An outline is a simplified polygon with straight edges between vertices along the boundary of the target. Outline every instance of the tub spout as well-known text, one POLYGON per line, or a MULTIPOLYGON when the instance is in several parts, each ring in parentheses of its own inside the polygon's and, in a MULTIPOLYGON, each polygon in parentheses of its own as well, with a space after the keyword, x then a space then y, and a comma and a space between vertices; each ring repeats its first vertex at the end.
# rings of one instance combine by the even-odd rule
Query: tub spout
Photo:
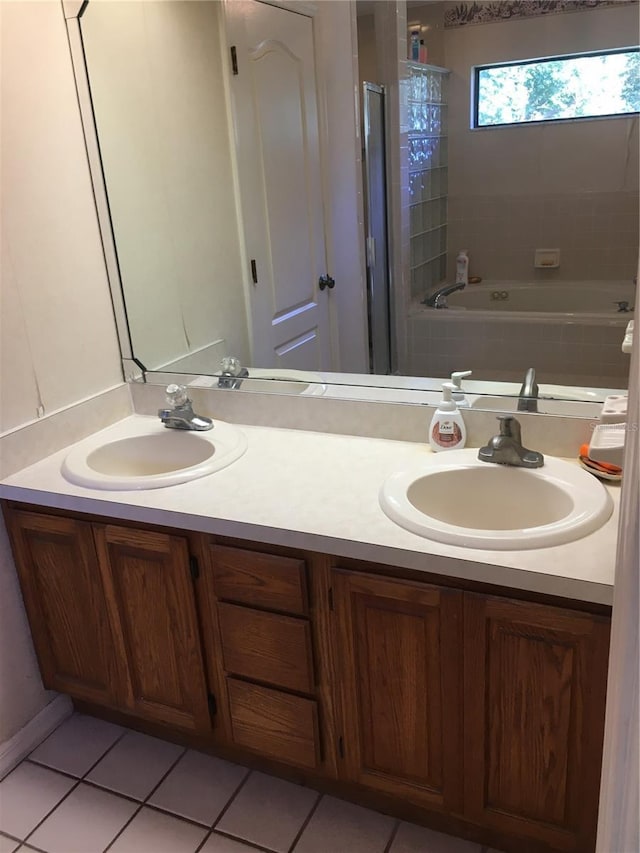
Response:
POLYGON ((456 283, 456 284, 445 286, 439 289, 434 293, 424 299, 422 303, 428 306, 439 309, 448 308, 446 297, 454 292, 458 290, 464 289, 466 285, 463 283, 456 283))

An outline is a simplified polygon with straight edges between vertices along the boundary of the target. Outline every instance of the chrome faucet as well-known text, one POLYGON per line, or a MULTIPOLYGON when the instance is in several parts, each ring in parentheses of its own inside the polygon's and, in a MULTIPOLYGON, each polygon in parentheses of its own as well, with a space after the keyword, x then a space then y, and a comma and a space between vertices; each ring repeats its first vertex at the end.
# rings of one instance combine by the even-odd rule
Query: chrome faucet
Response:
POLYGON ((522 446, 521 439, 521 429, 519 421, 512 415, 497 416, 500 423, 500 430, 499 435, 492 437, 486 446, 480 448, 478 454, 478 460, 511 466, 530 468, 542 467, 544 463, 544 458, 542 454, 536 451, 529 450, 522 446))
POLYGON ((221 364, 221 373, 218 379, 218 387, 226 389, 239 389, 242 383, 243 379, 249 377, 249 373, 247 369, 241 366, 240 359, 229 356, 222 359, 221 364))
POLYGON ((448 308, 447 300, 446 297, 454 292, 458 290, 464 289, 466 285, 463 283, 456 283, 456 284, 444 286, 423 300, 423 304, 438 309, 448 308))
POLYGON ((539 388, 536 382, 536 375, 535 370, 532 366, 526 372, 524 381, 519 392, 519 398, 517 406, 518 411, 538 412, 538 402, 539 388))
POLYGON ((195 414, 192 407, 192 402, 187 395, 187 390, 185 386, 170 383, 166 390, 166 401, 168 408, 158 410, 158 415, 165 427, 175 429, 203 431, 212 429, 214 425, 212 419, 195 414))

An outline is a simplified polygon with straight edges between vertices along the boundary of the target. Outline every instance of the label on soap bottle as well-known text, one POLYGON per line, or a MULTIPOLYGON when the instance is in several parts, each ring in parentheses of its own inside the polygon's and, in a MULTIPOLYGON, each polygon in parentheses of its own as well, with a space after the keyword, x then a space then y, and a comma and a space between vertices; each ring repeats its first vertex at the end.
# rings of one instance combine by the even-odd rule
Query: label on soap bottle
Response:
POLYGON ((442 420, 434 424, 432 432, 432 438, 435 443, 443 447, 448 447, 457 445, 462 439, 462 433, 460 427, 455 422, 447 420, 442 420))

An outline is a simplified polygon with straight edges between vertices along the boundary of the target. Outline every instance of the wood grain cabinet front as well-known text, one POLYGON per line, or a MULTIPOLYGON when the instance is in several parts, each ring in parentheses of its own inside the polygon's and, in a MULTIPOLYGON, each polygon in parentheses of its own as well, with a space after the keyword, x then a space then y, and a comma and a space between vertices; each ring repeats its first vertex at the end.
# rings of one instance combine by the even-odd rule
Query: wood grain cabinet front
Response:
POLYGON ((605 615, 405 579, 364 563, 339 565, 323 554, 222 545, 204 534, 175 535, 131 525, 101 523, 6 505, 5 513, 44 683, 94 707, 113 710, 193 736, 206 747, 218 745, 233 758, 261 758, 327 784, 331 779, 398 812, 512 853, 593 853, 595 843, 603 733, 610 619, 605 615), (210 690, 217 700, 216 731, 212 731, 210 690), (190 548, 201 564, 199 574, 190 558, 190 548))
POLYGON ((187 543, 183 537, 125 527, 94 525, 94 535, 100 567, 113 622, 119 626, 118 636, 119 652, 127 667, 129 687, 126 707, 138 717, 171 725, 187 730, 203 732, 211 728, 211 722, 187 543))
POLYGON ((6 520, 43 681, 45 687, 63 692, 81 700, 107 706, 123 706, 128 694, 127 669, 118 653, 118 627, 107 604, 107 592, 97 564, 91 524, 73 519, 19 511, 6 511, 6 520))
POLYGON ((349 780, 437 811, 462 812, 462 592, 437 587, 387 579, 352 572, 334 571, 333 578, 337 624, 336 644, 340 649, 339 679, 342 695, 346 775, 349 780))
POLYGON ((219 602, 218 607, 220 623, 223 660, 226 672, 293 691, 309 694, 314 692, 314 678, 310 623, 306 620, 265 612, 219 602))
POLYGON ((512 836, 538 840, 547 849, 587 853, 594 849, 596 828, 604 720, 609 634, 609 621, 589 614, 519 601, 465 593, 465 810, 468 818, 478 824, 512 836))
POLYGON ((211 722, 186 539, 142 529, 95 524, 70 518, 7 509, 5 513, 45 686, 68 693, 72 697, 182 729, 201 732, 211 729, 211 722))
POLYGON ((306 616, 309 612, 308 603, 306 568, 304 560, 273 554, 211 543, 209 549, 217 597, 222 600, 294 615, 306 616))

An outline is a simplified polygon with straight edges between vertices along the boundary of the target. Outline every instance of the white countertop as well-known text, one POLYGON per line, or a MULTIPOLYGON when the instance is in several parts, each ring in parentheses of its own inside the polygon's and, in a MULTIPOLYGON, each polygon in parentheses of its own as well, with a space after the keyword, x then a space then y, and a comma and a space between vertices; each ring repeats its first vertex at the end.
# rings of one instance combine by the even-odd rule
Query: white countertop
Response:
MULTIPOLYGON (((609 487, 615 506, 612 517, 601 529, 575 542, 541 549, 518 551, 488 551, 441 544, 406 531, 387 518, 377 502, 383 480, 397 470, 424 463, 434 454, 426 444, 262 427, 239 425, 249 439, 247 452, 229 467, 203 478, 167 488, 129 491, 99 491, 70 484, 59 472, 68 447, 12 475, 0 484, 0 497, 21 502, 191 530, 316 551, 479 582, 608 605, 612 604, 619 497, 619 487, 609 487)), ((129 417, 97 434, 111 440, 126 436, 129 417)))

